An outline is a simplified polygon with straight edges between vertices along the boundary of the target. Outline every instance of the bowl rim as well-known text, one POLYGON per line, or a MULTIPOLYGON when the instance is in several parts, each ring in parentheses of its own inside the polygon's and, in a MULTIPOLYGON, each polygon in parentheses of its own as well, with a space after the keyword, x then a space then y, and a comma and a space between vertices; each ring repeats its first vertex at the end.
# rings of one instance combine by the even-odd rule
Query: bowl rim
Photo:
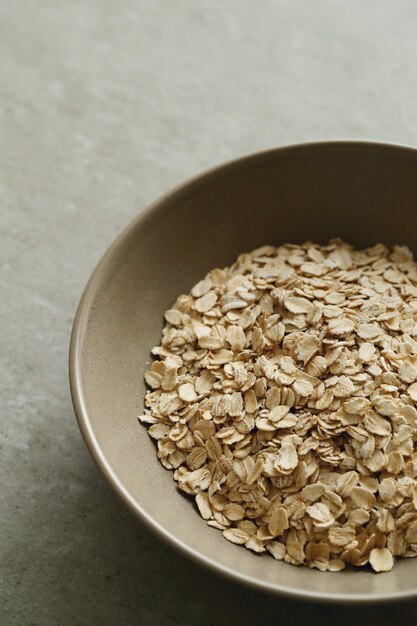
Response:
POLYGON ((88 323, 92 302, 100 283, 111 263, 114 253, 131 231, 137 228, 152 213, 162 210, 165 202, 170 198, 178 197, 212 178, 219 176, 229 170, 238 169, 250 162, 267 160, 285 152, 294 153, 308 149, 317 150, 328 148, 334 150, 343 148, 385 150, 401 153, 405 156, 417 158, 417 147, 393 142, 353 139, 333 139, 290 144, 248 154, 225 162, 200 172, 164 193, 137 214, 126 226, 112 242, 95 267, 83 291, 75 314, 70 339, 68 363, 71 398, 78 425, 86 445, 92 457, 105 479, 112 489, 139 521, 143 523, 160 539, 183 555, 214 573, 222 575, 234 582, 243 584, 257 590, 294 599, 321 603, 366 604, 411 600, 417 596, 417 590, 382 593, 352 594, 303 591, 280 584, 263 581, 218 563, 215 559, 207 557, 182 541, 153 519, 141 505, 130 494, 111 467, 97 440, 86 406, 81 374, 81 360, 83 339, 88 323))

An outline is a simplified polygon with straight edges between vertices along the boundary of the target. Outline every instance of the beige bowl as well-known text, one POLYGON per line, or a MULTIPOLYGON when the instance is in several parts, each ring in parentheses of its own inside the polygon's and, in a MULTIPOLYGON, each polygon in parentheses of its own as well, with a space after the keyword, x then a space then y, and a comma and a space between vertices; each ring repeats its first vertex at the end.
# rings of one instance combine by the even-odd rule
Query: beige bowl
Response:
POLYGON ((73 401, 80 428, 91 453, 109 483, 137 517, 170 545, 210 569, 253 587, 288 596, 325 601, 365 602, 406 599, 417 595, 417 559, 401 559, 391 572, 377 575, 365 570, 324 573, 304 567, 294 567, 265 556, 258 556, 225 540, 220 532, 207 526, 188 499, 178 492, 171 474, 157 462, 154 445, 137 417, 142 411, 144 394, 143 374, 151 361, 150 349, 159 341, 164 313, 179 293, 186 292, 211 268, 230 264, 238 253, 269 243, 314 241, 324 243, 331 237, 340 236, 361 248, 381 241, 387 244, 404 243, 417 252, 417 150, 390 145, 356 142, 331 142, 285 147, 238 160, 197 177, 166 195, 138 216, 114 242, 95 270, 83 294, 74 323, 70 352, 70 378, 73 401))

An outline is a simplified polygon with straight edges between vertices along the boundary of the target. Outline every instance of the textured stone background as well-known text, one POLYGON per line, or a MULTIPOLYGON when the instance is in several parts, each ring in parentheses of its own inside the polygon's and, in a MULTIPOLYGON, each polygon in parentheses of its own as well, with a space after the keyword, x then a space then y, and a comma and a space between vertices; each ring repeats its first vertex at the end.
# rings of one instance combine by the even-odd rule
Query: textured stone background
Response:
MULTIPOLYGON (((351 609, 312 607, 253 593, 206 573, 152 538, 119 504, 90 461, 74 420, 67 384, 67 350, 72 318, 83 286, 99 257, 126 222, 155 197, 201 169, 252 151, 298 141, 350 137, 388 140, 417 145, 417 4, 412 0, 258 0, 14 0, 0 4, 0 318, 0 440, 1 446, 0 621, 2 625, 115 624, 218 626, 237 624, 349 624, 386 625, 395 623, 398 607, 351 609)), ((401 621, 412 624, 417 618, 417 603, 401 606, 401 621)))

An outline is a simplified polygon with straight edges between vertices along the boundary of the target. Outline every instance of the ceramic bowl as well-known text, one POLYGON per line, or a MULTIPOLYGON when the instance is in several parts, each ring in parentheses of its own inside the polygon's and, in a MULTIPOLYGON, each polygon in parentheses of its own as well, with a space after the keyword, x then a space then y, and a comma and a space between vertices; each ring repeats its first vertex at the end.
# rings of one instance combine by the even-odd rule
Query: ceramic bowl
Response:
POLYGON ((337 235, 361 248, 380 241, 388 244, 405 243, 417 253, 417 151, 407 147, 363 142, 326 142, 285 147, 243 158, 216 168, 193 179, 170 192, 138 215, 114 242, 96 268, 83 294, 74 323, 70 352, 70 380, 74 407, 82 434, 93 457, 111 486, 140 521, 148 525, 158 537, 205 567, 247 585, 279 594, 318 601, 363 602, 406 599, 417 595, 417 559, 401 559, 391 572, 377 575, 366 569, 336 573, 324 573, 304 567, 294 567, 265 555, 259 556, 226 541, 220 532, 207 526, 197 513, 191 501, 178 492, 170 472, 162 467, 156 457, 155 446, 137 417, 142 412, 145 389, 142 376, 151 362, 150 351, 159 341, 165 311, 180 293, 186 292, 211 268, 230 264, 238 254, 268 243, 301 242, 308 240, 324 243, 337 235))

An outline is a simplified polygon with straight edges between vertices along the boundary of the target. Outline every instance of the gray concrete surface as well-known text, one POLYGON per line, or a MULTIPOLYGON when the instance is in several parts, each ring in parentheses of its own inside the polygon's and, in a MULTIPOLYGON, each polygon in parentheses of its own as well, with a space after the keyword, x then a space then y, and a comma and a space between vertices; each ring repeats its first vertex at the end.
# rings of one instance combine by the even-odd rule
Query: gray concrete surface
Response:
MULTIPOLYGON (((417 145, 417 6, 413 0, 316 0, 195 0, 14 0, 0 4, 0 307, 1 493, 0 512, 0 624, 21 626, 115 624, 218 626, 238 624, 348 624, 387 625, 395 622, 399 607, 354 609, 311 607, 246 591, 201 570, 167 548, 136 523, 108 489, 87 454, 74 420, 67 384, 67 350, 72 319, 80 293, 95 263, 124 224, 160 193, 202 169, 241 154, 281 144, 325 138, 355 137, 388 140, 417 145)), ((401 620, 409 624, 417 622, 416 603, 401 606, 401 620)))

